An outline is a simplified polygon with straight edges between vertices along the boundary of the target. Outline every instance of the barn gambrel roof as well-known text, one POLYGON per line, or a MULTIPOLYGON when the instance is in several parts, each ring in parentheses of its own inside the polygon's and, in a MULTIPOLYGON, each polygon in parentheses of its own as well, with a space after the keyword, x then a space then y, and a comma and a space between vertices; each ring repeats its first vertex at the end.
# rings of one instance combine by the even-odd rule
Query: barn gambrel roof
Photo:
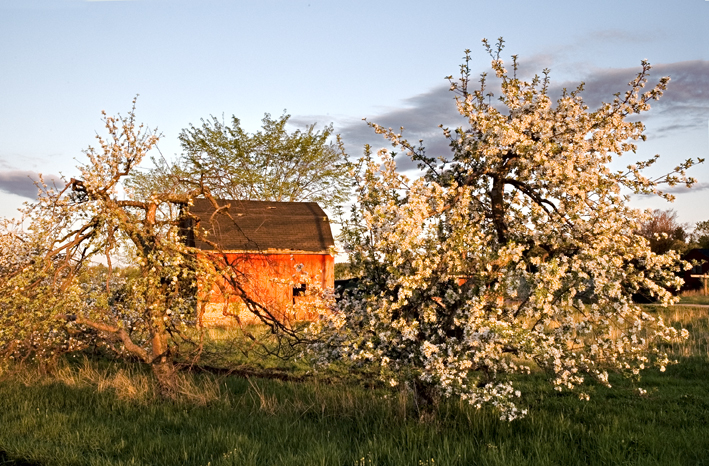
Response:
MULTIPOLYGON (((215 208, 208 199, 195 199, 188 211, 199 218, 201 228, 209 232, 208 238, 218 244, 223 252, 295 253, 296 252, 330 254, 334 245, 328 217, 316 202, 282 202, 231 200, 217 199, 218 206, 229 205, 227 210, 231 217, 220 213, 215 215, 215 208)), ((212 246, 194 237, 187 228, 187 239, 189 245, 205 250, 213 250, 212 246)))

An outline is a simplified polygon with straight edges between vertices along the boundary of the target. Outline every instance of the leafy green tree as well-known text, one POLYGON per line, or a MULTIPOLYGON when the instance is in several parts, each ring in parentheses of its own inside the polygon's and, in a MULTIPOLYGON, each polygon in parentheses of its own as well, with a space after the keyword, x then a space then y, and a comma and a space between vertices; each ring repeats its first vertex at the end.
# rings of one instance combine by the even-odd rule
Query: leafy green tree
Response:
POLYGON ((346 279, 355 278, 352 272, 351 267, 349 263, 334 263, 334 274, 336 280, 342 280, 346 279))
POLYGON ((339 137, 332 143, 333 127, 328 125, 321 131, 317 131, 314 123, 303 130, 289 131, 285 128, 291 116, 286 114, 275 120, 267 113, 262 120, 262 129, 252 134, 244 130, 239 119, 233 116, 230 125, 214 117, 202 121, 201 127, 191 126, 183 130, 179 137, 184 152, 174 164, 163 160, 154 160, 156 168, 148 173, 135 175, 131 184, 136 191, 144 195, 157 189, 170 192, 178 192, 196 184, 206 186, 216 198, 281 201, 314 201, 325 207, 333 207, 346 201, 351 183, 349 175, 350 165, 339 137))
POLYGON ((704 221, 698 222, 692 234, 692 239, 694 243, 696 243, 697 247, 704 249, 709 249, 709 220, 704 221))

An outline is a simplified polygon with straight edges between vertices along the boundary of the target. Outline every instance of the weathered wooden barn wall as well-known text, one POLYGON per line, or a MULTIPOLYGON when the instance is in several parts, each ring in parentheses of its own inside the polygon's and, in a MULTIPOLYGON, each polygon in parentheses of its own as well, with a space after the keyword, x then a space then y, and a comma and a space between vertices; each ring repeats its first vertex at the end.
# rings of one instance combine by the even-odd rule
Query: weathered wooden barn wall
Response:
MULTIPOLYGON (((292 305, 300 301, 307 301, 309 296, 300 296, 306 281, 310 281, 309 291, 313 291, 313 285, 317 284, 321 289, 334 288, 334 257, 329 254, 279 254, 233 253, 226 255, 229 262, 245 275, 244 280, 246 292, 256 301, 269 309, 281 320, 292 322, 312 319, 318 317, 292 305), (298 272, 297 265, 303 265, 298 272)), ((228 285, 212 286, 212 293, 199 318, 199 324, 206 327, 232 327, 240 324, 245 325, 258 323, 257 318, 247 310, 244 303, 233 295, 224 296, 219 288, 229 289, 228 285)))
MULTIPOLYGON (((316 318, 304 305, 293 308, 295 303, 305 304, 309 299, 302 285, 306 283, 305 274, 315 283, 321 288, 334 288, 334 241, 327 216, 316 202, 289 202, 218 200, 219 210, 207 199, 196 199, 188 209, 191 216, 185 216, 183 228, 186 243, 215 256, 215 260, 226 260, 241 277, 240 283, 250 298, 265 307, 277 317, 293 321, 316 318), (210 244, 195 236, 193 228, 197 226, 208 233, 210 244), (296 267, 301 264, 300 276, 296 267)), ((248 312, 243 301, 233 295, 222 279, 222 283, 211 287, 211 293, 201 289, 198 323, 204 326, 228 326, 255 323, 257 318, 248 312)))

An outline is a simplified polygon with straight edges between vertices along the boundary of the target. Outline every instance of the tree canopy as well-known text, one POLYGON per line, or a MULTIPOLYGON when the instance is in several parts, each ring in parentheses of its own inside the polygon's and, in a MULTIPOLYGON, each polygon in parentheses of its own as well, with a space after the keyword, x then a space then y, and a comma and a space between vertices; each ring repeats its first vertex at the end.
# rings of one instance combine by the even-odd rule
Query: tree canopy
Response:
POLYGON ((688 159, 673 172, 654 180, 642 174, 656 159, 630 164, 625 171, 612 171, 608 165, 616 157, 636 150, 636 141, 645 139, 643 123, 627 119, 650 109, 650 102, 661 97, 669 77, 644 92, 651 67, 645 60, 628 90, 591 112, 582 100, 583 85, 552 100, 548 69, 528 82, 518 78, 517 56, 508 72, 501 58, 502 40, 494 48, 484 41, 495 76, 501 81, 499 98, 494 102, 484 73, 478 88, 472 91, 468 50, 458 80, 448 77, 460 114, 468 121, 465 127, 441 129, 450 142, 451 153, 430 155, 396 131, 371 123, 371 127, 423 168, 425 175, 412 179, 399 173, 394 155, 386 150, 364 156, 357 177, 357 201, 350 219, 343 227, 343 240, 352 269, 360 278, 360 289, 341 300, 337 312, 316 327, 323 339, 315 348, 322 362, 337 360, 375 368, 388 385, 405 384, 429 402, 438 396, 458 396, 476 406, 495 405, 507 420, 523 414, 514 401, 519 394, 512 375, 528 373, 535 367, 546 370, 557 390, 575 389, 585 398, 583 386, 587 376, 609 386, 608 370, 617 370, 633 377, 652 363, 663 368, 671 361, 655 344, 685 335, 640 309, 630 298, 638 289, 646 289, 663 304, 674 302, 667 288, 678 288, 682 281, 673 274, 680 265, 677 253, 654 254, 638 230, 649 214, 630 207, 625 191, 671 197, 660 190, 661 183, 695 183, 684 171, 697 162, 688 159))
POLYGON ((664 210, 656 209, 652 211, 650 219, 643 223, 639 232, 641 236, 647 239, 650 245, 652 251, 658 254, 663 254, 671 250, 677 251, 682 255, 690 245, 686 242, 691 238, 686 230, 686 226, 679 223, 677 219, 677 213, 673 210, 664 210))
POLYGON ((313 124, 304 129, 289 132, 286 128, 291 115, 285 114, 275 120, 267 113, 262 120, 262 129, 252 134, 244 130, 239 119, 232 115, 230 125, 213 116, 203 121, 201 125, 183 129, 179 137, 184 152, 174 164, 163 160, 154 160, 156 168, 148 173, 135 174, 131 184, 139 193, 160 190, 178 192, 199 182, 209 188, 215 197, 229 199, 283 201, 314 201, 325 207, 334 207, 344 202, 349 195, 351 180, 348 176, 350 165, 338 136, 332 142, 333 128, 330 124, 318 132, 313 124))
POLYGON ((709 220, 705 220, 697 223, 692 234, 692 238, 694 243, 700 248, 709 249, 709 220))

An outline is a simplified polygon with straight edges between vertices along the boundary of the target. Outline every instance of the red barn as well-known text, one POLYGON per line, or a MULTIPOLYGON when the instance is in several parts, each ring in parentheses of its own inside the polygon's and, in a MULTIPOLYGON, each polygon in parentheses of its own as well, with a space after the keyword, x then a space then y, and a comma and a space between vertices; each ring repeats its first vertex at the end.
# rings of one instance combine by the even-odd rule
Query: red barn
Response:
MULTIPOLYGON (((289 305, 305 299, 306 285, 303 277, 307 274, 312 283, 324 288, 334 288, 334 243, 328 218, 318 204, 313 202, 281 202, 259 201, 216 200, 220 206, 228 205, 228 215, 216 214, 213 206, 207 199, 196 199, 188 211, 200 219, 200 227, 208 232, 208 239, 220 246, 217 252, 209 244, 194 238, 190 228, 186 228, 188 245, 219 254, 227 259, 242 276, 242 282, 250 297, 264 306, 276 315, 289 319, 302 320, 311 317, 307 315, 285 315, 289 305)), ((246 311, 244 303, 238 299, 226 297, 215 286, 199 320, 200 324, 206 326, 232 326, 238 323, 253 323, 256 319, 246 311)))

